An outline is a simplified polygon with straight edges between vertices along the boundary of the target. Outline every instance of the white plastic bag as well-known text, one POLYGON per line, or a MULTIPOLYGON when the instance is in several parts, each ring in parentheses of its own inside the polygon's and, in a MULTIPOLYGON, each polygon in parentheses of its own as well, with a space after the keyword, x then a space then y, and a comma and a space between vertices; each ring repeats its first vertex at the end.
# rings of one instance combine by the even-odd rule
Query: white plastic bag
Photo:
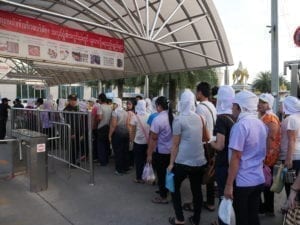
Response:
POLYGON ((150 183, 152 184, 155 180, 155 176, 154 171, 152 167, 152 164, 148 163, 147 162, 143 170, 142 178, 146 183, 150 183))
POLYGON ((236 223, 235 217, 235 213, 232 204, 232 200, 230 199, 223 198, 219 206, 218 213, 219 218, 226 224, 231 225, 235 225, 236 223))

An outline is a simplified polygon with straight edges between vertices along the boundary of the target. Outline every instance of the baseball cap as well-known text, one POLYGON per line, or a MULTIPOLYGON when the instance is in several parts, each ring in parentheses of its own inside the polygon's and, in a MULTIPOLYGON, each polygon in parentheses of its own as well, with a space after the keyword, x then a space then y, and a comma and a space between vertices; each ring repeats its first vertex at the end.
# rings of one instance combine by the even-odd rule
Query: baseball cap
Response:
POLYGON ((15 102, 21 102, 19 98, 17 98, 16 97, 15 102))
POLYGON ((68 96, 68 100, 72 100, 77 101, 77 95, 73 94, 72 94, 68 96))
POLYGON ((1 100, 2 102, 6 102, 11 101, 11 100, 5 97, 6 98, 2 98, 1 100))
POLYGON ((266 103, 268 103, 270 108, 274 107, 273 106, 274 100, 274 98, 271 94, 267 93, 264 93, 260 95, 259 98, 260 100, 266 103))

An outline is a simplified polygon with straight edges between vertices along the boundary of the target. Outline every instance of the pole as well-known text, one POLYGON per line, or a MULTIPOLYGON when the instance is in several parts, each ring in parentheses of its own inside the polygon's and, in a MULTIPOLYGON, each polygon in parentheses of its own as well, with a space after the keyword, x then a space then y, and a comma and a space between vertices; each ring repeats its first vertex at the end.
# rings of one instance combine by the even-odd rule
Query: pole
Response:
POLYGON ((273 107, 274 112, 276 113, 278 112, 279 100, 279 75, 278 54, 279 56, 278 49, 278 0, 271 0, 271 93, 274 97, 275 99, 273 107))

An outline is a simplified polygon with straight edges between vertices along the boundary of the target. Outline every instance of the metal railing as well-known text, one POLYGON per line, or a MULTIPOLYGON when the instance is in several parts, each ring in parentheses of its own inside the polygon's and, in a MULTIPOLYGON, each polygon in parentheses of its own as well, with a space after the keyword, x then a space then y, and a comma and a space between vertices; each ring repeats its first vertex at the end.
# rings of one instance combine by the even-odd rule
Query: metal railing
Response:
POLYGON ((11 129, 27 129, 43 133, 48 136, 47 143, 47 148, 48 156, 67 164, 69 169, 73 168, 77 168, 85 172, 89 173, 90 178, 89 182, 92 186, 94 182, 93 153, 92 148, 92 137, 91 114, 90 112, 75 112, 63 111, 41 110, 34 109, 12 108, 11 113, 11 129))

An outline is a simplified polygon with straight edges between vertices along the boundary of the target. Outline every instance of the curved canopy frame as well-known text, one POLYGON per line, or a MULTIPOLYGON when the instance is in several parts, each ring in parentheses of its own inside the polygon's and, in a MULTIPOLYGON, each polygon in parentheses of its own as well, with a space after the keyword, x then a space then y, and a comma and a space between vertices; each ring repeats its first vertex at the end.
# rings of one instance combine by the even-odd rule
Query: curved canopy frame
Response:
POLYGON ((112 37, 123 39, 125 46, 125 54, 124 71, 119 71, 93 68, 88 71, 77 71, 59 67, 36 67, 32 64, 25 62, 34 68, 38 76, 54 78, 44 80, 50 86, 66 83, 73 83, 88 80, 105 80, 123 78, 141 75, 149 75, 159 73, 166 73, 224 66, 233 64, 230 50, 224 30, 212 0, 0 0, 0 8, 3 10, 69 27, 112 37))

